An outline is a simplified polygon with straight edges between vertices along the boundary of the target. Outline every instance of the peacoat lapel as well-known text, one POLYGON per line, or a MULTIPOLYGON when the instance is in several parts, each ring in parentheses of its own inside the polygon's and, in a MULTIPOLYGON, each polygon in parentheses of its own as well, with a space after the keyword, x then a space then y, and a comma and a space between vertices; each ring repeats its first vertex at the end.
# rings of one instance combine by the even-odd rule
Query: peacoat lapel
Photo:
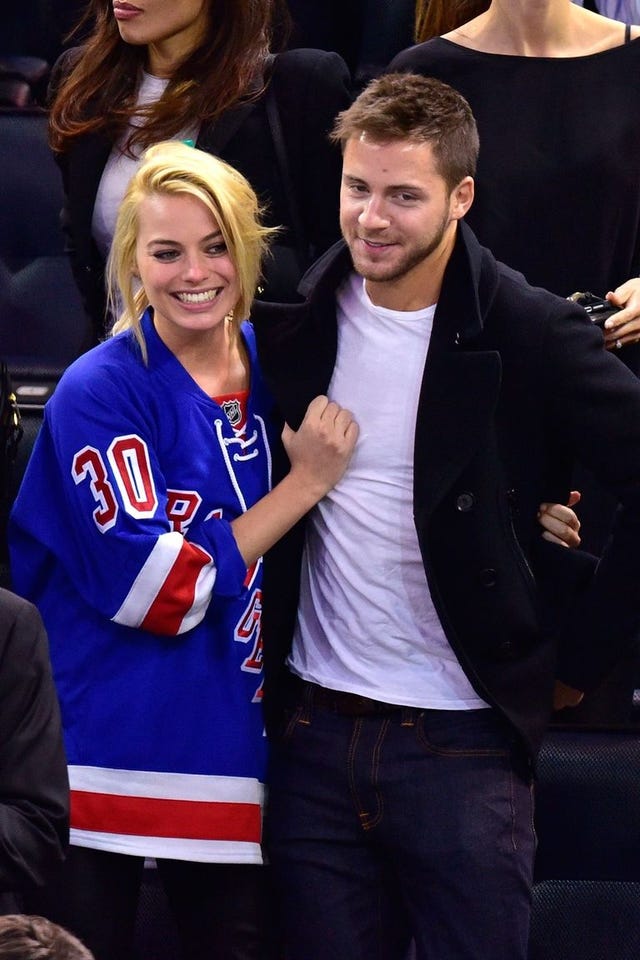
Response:
POLYGON ((436 312, 420 393, 414 452, 414 501, 417 514, 428 517, 487 439, 498 400, 501 382, 501 360, 498 351, 483 349, 478 341, 482 332, 484 315, 491 301, 497 280, 494 261, 483 258, 482 250, 466 225, 460 223, 455 247, 446 270, 436 312))
MULTIPOLYGON (((421 387, 414 450, 414 501, 417 516, 429 515, 482 446, 488 435, 499 396, 501 380, 501 359, 496 350, 483 350, 478 340, 482 332, 482 318, 490 304, 497 280, 494 260, 482 257, 482 249, 469 229, 461 223, 454 252, 447 268, 436 314, 421 387)), ((336 291, 352 265, 346 244, 338 242, 309 270, 298 289, 307 299, 303 303, 281 305, 256 301, 252 312, 264 376, 290 426, 298 427, 309 401, 319 393, 327 392, 335 364, 337 344, 336 291)))

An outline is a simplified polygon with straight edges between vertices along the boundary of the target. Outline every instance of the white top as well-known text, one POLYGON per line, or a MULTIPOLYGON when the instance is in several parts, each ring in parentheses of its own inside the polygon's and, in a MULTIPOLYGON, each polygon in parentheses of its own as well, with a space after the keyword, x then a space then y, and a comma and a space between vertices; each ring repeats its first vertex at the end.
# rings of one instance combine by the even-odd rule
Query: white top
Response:
POLYGON ((413 518, 413 453, 418 400, 436 305, 414 312, 402 312, 374 306, 367 295, 363 279, 353 273, 338 293, 338 339, 337 360, 328 395, 353 413, 361 429, 355 452, 343 478, 312 512, 307 529, 298 617, 289 664, 295 674, 328 688, 356 693, 390 703, 437 709, 469 709, 487 706, 474 692, 446 638, 430 596, 413 518))
MULTIPOLYGON (((139 164, 141 152, 140 147, 135 147, 131 156, 122 149, 126 137, 122 137, 114 146, 104 169, 95 200, 92 222, 92 234, 102 256, 107 259, 113 237, 118 209, 128 184, 139 164)), ((143 106, 160 100, 170 80, 156 77, 143 72, 143 78, 138 91, 137 106, 143 106)), ((196 139, 198 127, 196 124, 191 130, 183 131, 171 138, 175 140, 196 139)), ((133 116, 130 126, 140 126, 143 122, 143 117, 133 116)))

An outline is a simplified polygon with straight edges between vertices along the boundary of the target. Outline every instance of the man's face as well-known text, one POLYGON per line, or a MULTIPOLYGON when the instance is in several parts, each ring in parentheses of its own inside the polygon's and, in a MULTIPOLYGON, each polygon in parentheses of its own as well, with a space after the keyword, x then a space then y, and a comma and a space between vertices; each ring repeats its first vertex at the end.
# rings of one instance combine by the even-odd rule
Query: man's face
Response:
MULTIPOLYGON (((436 169, 430 143, 405 141, 376 142, 364 136, 347 140, 344 152, 340 205, 341 230, 350 250, 355 269, 367 280, 367 292, 375 304, 401 310, 418 309, 434 301, 430 296, 428 278, 439 275, 453 245, 456 222, 466 211, 470 202, 460 207, 457 189, 450 193, 445 181, 436 169)), ((472 180, 465 178, 471 185, 468 189, 473 196, 472 180)))

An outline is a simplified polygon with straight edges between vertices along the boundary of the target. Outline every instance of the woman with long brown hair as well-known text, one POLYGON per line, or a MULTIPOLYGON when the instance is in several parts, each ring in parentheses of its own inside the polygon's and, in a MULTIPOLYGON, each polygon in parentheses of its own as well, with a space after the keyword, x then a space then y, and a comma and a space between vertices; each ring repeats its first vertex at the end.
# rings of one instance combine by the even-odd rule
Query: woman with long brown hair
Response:
POLYGON ((335 53, 294 49, 274 56, 270 48, 286 30, 287 15, 282 0, 136 0, 90 0, 79 29, 87 37, 81 45, 65 52, 54 68, 52 79, 51 143, 60 164, 67 198, 65 222, 75 275, 98 336, 105 325, 104 265, 109 248, 117 206, 142 150, 160 140, 184 139, 228 161, 248 178, 266 209, 268 225, 285 227, 264 267, 263 295, 272 299, 289 298, 308 263, 339 237, 337 209, 340 157, 325 136, 335 115, 350 102, 350 78, 343 60, 335 53))

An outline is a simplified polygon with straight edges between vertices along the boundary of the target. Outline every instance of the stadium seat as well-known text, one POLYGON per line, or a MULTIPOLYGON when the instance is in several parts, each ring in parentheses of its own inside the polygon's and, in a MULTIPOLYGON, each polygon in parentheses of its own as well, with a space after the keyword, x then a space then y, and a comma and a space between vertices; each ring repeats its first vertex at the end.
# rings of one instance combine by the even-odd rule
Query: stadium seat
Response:
POLYGON ((63 199, 61 178, 47 142, 47 118, 43 111, 36 109, 16 110, 0 110, 0 351, 15 379, 15 370, 37 372, 39 367, 61 370, 91 344, 91 329, 71 272, 59 220, 63 199))
POLYGON ((135 936, 135 953, 139 960, 183 960, 180 948, 176 926, 154 862, 150 861, 145 864, 143 880, 138 907, 135 936))
POLYGON ((636 960, 640 955, 640 729, 598 730, 581 729, 554 729, 547 734, 540 757, 536 807, 536 825, 539 841, 534 886, 530 960, 636 960))
MULTIPOLYGON (((47 142, 47 117, 42 109, 29 107, 25 109, 0 109, 0 357, 6 362, 19 404, 24 430, 11 480, 14 494, 21 478, 41 423, 42 409, 66 366, 92 344, 93 334, 72 274, 60 222, 63 194, 61 177, 47 142)), ((10 578, 6 563, 6 546, 3 541, 0 545, 0 584, 10 586, 10 578)))

